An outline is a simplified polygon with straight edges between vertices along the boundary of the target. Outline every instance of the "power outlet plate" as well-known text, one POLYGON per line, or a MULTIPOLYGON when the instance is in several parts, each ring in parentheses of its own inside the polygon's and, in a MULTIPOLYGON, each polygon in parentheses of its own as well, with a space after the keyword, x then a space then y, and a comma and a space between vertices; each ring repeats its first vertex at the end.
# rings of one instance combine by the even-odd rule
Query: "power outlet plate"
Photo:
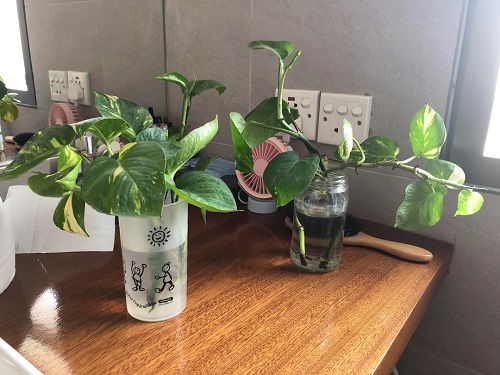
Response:
POLYGON ((68 96, 67 92, 68 88, 68 83, 67 72, 63 71, 49 70, 49 84, 51 96, 51 99, 55 101, 68 102, 68 96))
POLYGON ((84 72, 68 71, 68 89, 74 96, 76 92, 77 93, 81 92, 81 96, 78 100, 78 104, 85 105, 91 106, 90 84, 89 79, 89 72, 84 72))
POLYGON ((339 145, 342 141, 344 136, 343 131, 343 118, 347 119, 351 123, 353 130, 353 136, 360 142, 368 138, 371 113, 372 100, 372 96, 364 95, 355 95, 331 93, 321 93, 319 108, 319 113, 317 137, 317 141, 324 144, 339 145))
POLYGON ((310 90, 283 89, 283 99, 288 102, 289 107, 297 109, 300 116, 296 121, 297 124, 306 138, 312 141, 315 141, 317 137, 318 110, 320 91, 310 90))

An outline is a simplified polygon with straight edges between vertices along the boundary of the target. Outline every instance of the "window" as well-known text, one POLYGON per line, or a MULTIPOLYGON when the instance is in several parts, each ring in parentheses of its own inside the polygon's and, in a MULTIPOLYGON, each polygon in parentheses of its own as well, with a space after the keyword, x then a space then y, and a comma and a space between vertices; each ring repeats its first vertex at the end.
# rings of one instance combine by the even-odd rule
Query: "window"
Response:
POLYGON ((466 174, 468 183, 486 186, 491 188, 500 189, 500 43, 499 37, 500 33, 500 1, 470 0, 467 8, 461 55, 459 61, 458 77, 450 124, 450 145, 446 151, 450 160, 462 166, 466 174))
POLYGON ((500 149, 499 145, 500 137, 500 74, 497 73, 497 77, 495 90, 495 94, 488 129, 485 145, 483 153, 483 156, 487 157, 500 159, 500 149))
POLYGON ((28 40, 24 7, 24 0, 0 0, 0 16, 3 32, 0 38, 1 42, 0 73, 6 85, 10 92, 14 92, 18 94, 17 99, 24 105, 36 106, 36 102, 28 40))

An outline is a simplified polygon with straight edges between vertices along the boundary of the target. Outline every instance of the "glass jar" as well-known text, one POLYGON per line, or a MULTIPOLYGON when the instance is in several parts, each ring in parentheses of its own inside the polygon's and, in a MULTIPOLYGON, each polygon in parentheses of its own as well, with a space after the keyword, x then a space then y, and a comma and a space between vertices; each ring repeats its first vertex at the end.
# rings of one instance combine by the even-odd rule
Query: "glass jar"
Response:
POLYGON ((299 267, 311 272, 330 272, 340 264, 343 242, 344 226, 348 203, 348 188, 347 177, 342 173, 331 173, 326 177, 318 176, 294 199, 294 221, 290 253, 293 263, 299 267), (302 241, 304 245, 301 250, 301 235, 300 227, 302 227, 304 236, 302 241))

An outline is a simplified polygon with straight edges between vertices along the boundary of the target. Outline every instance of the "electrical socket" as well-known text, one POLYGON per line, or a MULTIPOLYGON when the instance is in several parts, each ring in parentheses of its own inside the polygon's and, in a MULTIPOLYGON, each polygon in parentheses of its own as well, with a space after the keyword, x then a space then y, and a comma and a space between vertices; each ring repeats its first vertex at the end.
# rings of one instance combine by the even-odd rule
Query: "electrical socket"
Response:
POLYGON ((372 100, 372 96, 366 95, 355 95, 331 93, 321 93, 319 109, 317 140, 320 143, 335 145, 339 145, 342 141, 344 136, 343 131, 343 118, 347 119, 352 124, 353 134, 354 138, 361 142, 368 138, 371 113, 372 100))
POLYGON ((49 77, 49 84, 51 96, 51 99, 55 101, 68 102, 68 96, 67 92, 68 88, 68 84, 67 71, 62 71, 50 70, 48 71, 49 77))
POLYGON ((68 71, 68 89, 71 99, 75 101, 82 105, 91 105, 90 87, 89 78, 89 72, 84 72, 68 71))
POLYGON ((320 93, 320 91, 312 90, 283 89, 283 100, 287 101, 290 108, 294 108, 298 110, 300 116, 296 121, 299 128, 306 138, 312 141, 315 141, 317 136, 318 112, 318 108, 320 93))

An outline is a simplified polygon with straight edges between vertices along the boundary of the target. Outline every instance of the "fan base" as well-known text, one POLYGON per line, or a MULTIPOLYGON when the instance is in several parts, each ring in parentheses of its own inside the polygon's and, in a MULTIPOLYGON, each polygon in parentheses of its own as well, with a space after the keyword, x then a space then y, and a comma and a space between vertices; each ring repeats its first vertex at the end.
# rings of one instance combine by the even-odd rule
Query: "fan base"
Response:
POLYGON ((248 210, 254 213, 263 214, 268 214, 273 213, 277 211, 276 201, 272 199, 260 199, 250 196, 248 196, 248 210))

